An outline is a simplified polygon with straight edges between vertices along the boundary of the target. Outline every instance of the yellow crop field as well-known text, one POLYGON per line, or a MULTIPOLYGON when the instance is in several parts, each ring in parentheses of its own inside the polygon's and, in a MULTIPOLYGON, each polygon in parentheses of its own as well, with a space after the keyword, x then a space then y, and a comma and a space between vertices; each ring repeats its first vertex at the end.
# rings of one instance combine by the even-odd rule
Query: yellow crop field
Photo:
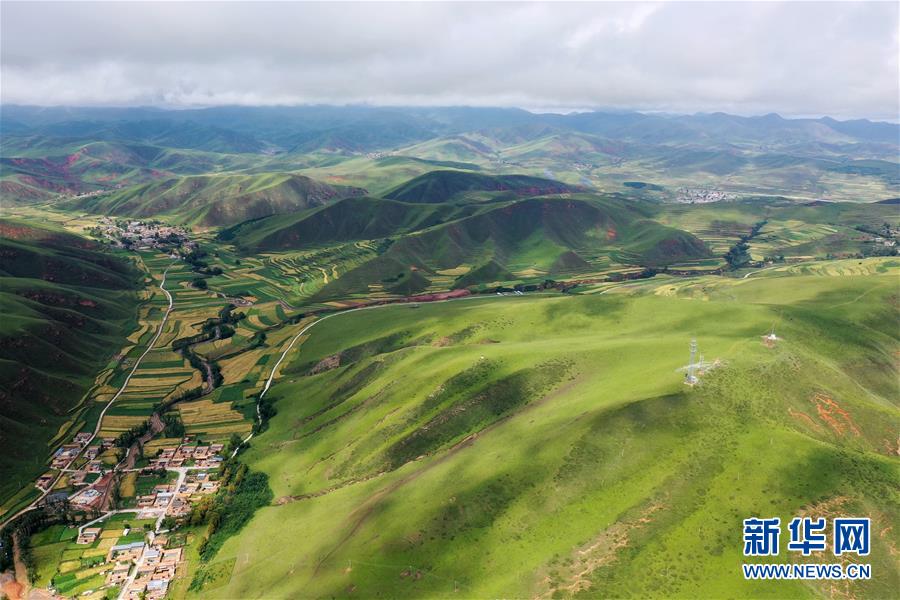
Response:
POLYGON ((249 373, 254 369, 257 361, 262 353, 261 349, 247 352, 246 352, 226 361, 220 363, 222 375, 226 384, 236 383, 246 378, 249 373))
POLYGON ((103 548, 99 546, 95 548, 90 548, 84 551, 82 555, 83 558, 88 558, 100 556, 106 556, 108 548, 103 548))
POLYGON ((78 570, 81 566, 81 560, 71 560, 69 561, 65 561, 60 563, 59 568, 59 573, 65 573, 78 570))
POLYGON ((166 368, 145 368, 141 367, 136 373, 141 376, 152 375, 166 376, 183 375, 190 369, 185 367, 180 369, 166 368))
POLYGON ((151 324, 145 321, 141 321, 139 328, 126 338, 131 344, 137 344, 140 339, 144 334, 147 330, 151 328, 151 324))
POLYGON ((121 415, 106 415, 103 420, 103 430, 116 430, 123 431, 135 426, 147 419, 143 416, 121 415))
MULTIPOLYGON (((461 265, 454 268, 449 269, 439 270, 436 272, 440 275, 447 276, 452 276, 454 277, 463 275, 467 273, 471 270, 471 267, 466 265, 461 265)), ((533 269, 529 269, 529 271, 537 271, 533 269)))
POLYGON ((202 386, 204 382, 200 371, 194 370, 190 378, 182 382, 172 389, 173 390, 166 395, 166 398, 170 398, 178 396, 188 390, 202 386))
POLYGON ((230 424, 210 426, 198 425, 192 426, 187 429, 191 432, 203 432, 206 436, 225 437, 229 436, 233 433, 237 433, 241 434, 249 432, 253 425, 248 421, 243 421, 230 424))
MULTIPOLYGON (((120 490, 121 497, 133 497, 135 494, 135 485, 137 477, 137 472, 128 472, 121 481, 120 490)), ((146 452, 146 446, 145 448, 145 454, 146 452)))
MULTIPOLYGON (((169 390, 191 377, 192 371, 172 374, 166 377, 135 377, 130 380, 128 386, 129 390, 138 391, 149 389, 156 389, 169 390)), ((140 371, 137 373, 144 373, 140 371)))
POLYGON ((215 403, 210 400, 205 399, 182 403, 178 405, 182 420, 187 425, 196 425, 206 423, 218 423, 242 420, 244 416, 240 413, 231 409, 229 403, 215 403))
POLYGON ((156 451, 168 447, 173 447, 178 446, 181 442, 181 438, 157 438, 148 442, 144 446, 144 452, 145 456, 153 456, 156 451))

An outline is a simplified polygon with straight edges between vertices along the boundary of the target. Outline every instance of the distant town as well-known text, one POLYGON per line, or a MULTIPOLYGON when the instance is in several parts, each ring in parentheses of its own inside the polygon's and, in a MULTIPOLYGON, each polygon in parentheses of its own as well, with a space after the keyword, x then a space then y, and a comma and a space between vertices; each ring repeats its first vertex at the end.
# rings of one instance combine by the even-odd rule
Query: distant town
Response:
POLYGON ((697 204, 710 203, 735 200, 737 196, 733 194, 719 190, 703 188, 690 188, 682 187, 677 190, 676 194, 675 203, 697 204))

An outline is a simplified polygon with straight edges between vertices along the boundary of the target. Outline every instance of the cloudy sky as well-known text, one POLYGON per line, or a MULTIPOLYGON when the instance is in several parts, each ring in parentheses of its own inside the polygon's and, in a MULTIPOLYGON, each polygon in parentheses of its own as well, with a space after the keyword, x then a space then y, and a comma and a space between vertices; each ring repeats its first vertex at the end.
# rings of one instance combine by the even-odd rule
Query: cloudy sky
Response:
POLYGON ((744 114, 824 115, 897 120, 900 92, 898 2, 818 3, 491 3, 163 3, 2 2, 1 100, 5 103, 52 105, 134 105, 195 106, 238 104, 364 103, 398 105, 488 105, 546 109, 615 108, 673 112, 722 111, 744 114))

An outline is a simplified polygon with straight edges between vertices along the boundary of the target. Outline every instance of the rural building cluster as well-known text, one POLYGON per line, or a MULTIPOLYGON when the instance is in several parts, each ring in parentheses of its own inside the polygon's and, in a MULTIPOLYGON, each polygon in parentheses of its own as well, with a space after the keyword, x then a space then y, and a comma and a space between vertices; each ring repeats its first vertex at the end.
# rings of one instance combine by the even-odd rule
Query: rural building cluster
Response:
POLYGON ((676 194, 675 203, 696 204, 711 203, 725 201, 730 201, 736 199, 735 195, 724 191, 704 188, 688 188, 684 187, 677 190, 676 194))
MULTIPOLYGON (((77 527, 77 537, 70 538, 78 547, 84 546, 80 564, 90 571, 89 576, 102 577, 103 585, 91 592, 107 590, 120 600, 157 599, 164 598, 184 559, 184 536, 165 528, 189 517, 194 505, 203 498, 219 492, 218 472, 223 462, 224 444, 202 444, 188 436, 175 445, 158 447, 152 457, 146 457, 135 467, 118 471, 101 459, 105 453, 110 453, 112 465, 121 464, 112 438, 105 438, 94 444, 90 433, 78 433, 72 442, 59 447, 52 458, 55 469, 38 479, 37 485, 43 492, 58 488, 64 482, 66 489, 81 488, 73 492, 58 491, 49 495, 66 501, 71 509, 97 517, 77 527), (119 494, 129 476, 131 491, 119 494), (130 522, 143 524, 131 528, 130 522)), ((66 594, 67 575, 61 572, 48 587, 53 594, 66 594)))
POLYGON ((187 231, 181 227, 163 224, 155 221, 125 220, 102 217, 99 226, 90 231, 94 236, 107 239, 114 247, 132 250, 166 250, 186 246, 190 247, 195 244, 189 241, 187 231))

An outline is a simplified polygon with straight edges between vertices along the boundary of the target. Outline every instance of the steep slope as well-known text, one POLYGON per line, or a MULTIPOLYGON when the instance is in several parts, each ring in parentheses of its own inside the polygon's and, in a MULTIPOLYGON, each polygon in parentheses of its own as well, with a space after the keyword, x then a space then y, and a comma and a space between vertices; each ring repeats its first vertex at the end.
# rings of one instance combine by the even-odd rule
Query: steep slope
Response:
POLYGON ((176 178, 117 191, 100 196, 73 200, 65 205, 71 208, 105 214, 141 217, 162 216, 176 222, 209 226, 227 225, 250 219, 291 212, 321 205, 343 197, 361 195, 366 192, 359 188, 328 185, 303 176, 285 173, 267 173, 255 175, 206 175, 176 178))
POLYGON ((125 334, 135 326, 138 280, 138 271, 125 260, 104 252, 93 242, 65 232, 41 227, 20 221, 0 220, 0 301, 3 317, 0 321, 0 471, 11 476, 2 478, 11 488, 0 485, 0 498, 28 478, 44 467, 48 450, 46 443, 57 432, 66 412, 78 402, 102 367, 125 342, 125 334))
POLYGON ((505 192, 521 197, 578 192, 585 189, 552 180, 522 175, 493 175, 456 171, 439 170, 427 173, 411 180, 386 193, 385 198, 407 202, 428 203, 448 202, 459 198, 464 192, 505 192))

